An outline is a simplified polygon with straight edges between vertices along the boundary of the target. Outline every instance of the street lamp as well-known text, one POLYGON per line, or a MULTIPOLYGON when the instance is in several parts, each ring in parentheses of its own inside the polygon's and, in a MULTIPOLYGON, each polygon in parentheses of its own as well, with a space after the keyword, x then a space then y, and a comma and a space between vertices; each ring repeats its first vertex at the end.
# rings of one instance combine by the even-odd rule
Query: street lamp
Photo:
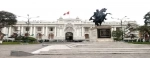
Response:
POLYGON ((122 24, 122 20, 126 18, 126 19, 130 19, 125 17, 128 17, 126 16, 122 17, 124 18, 116 18, 110 17, 113 19, 121 20, 120 21, 121 25, 120 23, 121 27, 121 31, 122 31, 121 37, 122 35, 122 41, 123 39, 123 29, 122 24))
POLYGON ((28 13, 27 16, 27 17, 22 16, 18 16, 18 17, 22 17, 28 19, 27 23, 26 21, 27 27, 27 38, 29 35, 29 31, 30 19, 35 18, 39 18, 39 16, 34 17, 30 17, 28 13))
POLYGON ((27 18, 29 20, 26 22, 27 26, 27 34, 29 34, 29 31, 30 19, 35 18, 39 18, 39 16, 34 17, 30 17, 28 13, 27 16, 28 17, 18 16, 19 17, 27 18))

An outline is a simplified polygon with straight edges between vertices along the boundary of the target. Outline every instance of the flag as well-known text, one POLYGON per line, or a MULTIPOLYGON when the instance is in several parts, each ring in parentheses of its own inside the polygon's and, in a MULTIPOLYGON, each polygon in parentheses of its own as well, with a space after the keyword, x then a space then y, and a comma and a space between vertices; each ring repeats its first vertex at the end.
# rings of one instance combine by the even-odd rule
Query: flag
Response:
POLYGON ((69 11, 66 13, 69 14, 69 11))
POLYGON ((69 15, 71 13, 69 11, 63 14, 64 15, 69 15))

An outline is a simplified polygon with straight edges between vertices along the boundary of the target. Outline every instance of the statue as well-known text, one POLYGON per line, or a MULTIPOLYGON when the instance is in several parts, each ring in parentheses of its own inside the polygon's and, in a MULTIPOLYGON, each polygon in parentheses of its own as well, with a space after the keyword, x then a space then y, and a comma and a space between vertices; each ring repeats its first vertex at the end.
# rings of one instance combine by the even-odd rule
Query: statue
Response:
POLYGON ((94 11, 94 15, 88 20, 93 20, 93 23, 94 21, 96 26, 101 26, 102 22, 104 22, 104 19, 107 20, 106 18, 107 14, 112 14, 110 13, 106 13, 105 15, 104 11, 105 13, 107 9, 105 8, 101 9, 99 12, 98 8, 95 13, 94 11))

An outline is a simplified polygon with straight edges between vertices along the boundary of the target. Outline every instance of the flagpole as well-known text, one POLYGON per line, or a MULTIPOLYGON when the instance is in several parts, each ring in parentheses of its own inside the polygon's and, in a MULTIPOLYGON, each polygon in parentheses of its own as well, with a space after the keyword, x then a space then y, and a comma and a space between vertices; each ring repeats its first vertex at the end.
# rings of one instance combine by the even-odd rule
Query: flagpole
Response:
POLYGON ((63 14, 65 16, 66 14, 69 19, 70 17, 70 12, 69 11, 63 14))

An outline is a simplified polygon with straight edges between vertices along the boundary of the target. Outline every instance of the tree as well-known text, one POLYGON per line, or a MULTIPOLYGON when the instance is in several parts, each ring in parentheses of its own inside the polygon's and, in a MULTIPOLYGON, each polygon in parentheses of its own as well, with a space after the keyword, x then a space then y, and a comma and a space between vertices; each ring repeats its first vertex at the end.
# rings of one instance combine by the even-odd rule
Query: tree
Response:
POLYGON ((150 34, 150 26, 149 26, 143 25, 145 26, 139 26, 138 29, 142 35, 143 34, 146 32, 148 32, 149 36, 150 34))
POLYGON ((2 28, 12 26, 16 24, 17 22, 16 17, 17 16, 13 14, 13 13, 5 11, 0 11, 0 40, 3 40, 4 34, 2 32, 2 28))
POLYGON ((149 24, 150 22, 150 12, 146 13, 148 14, 145 14, 144 18, 146 20, 144 22, 147 27, 148 22, 149 24))
POLYGON ((123 32, 121 30, 117 30, 112 32, 112 36, 115 37, 113 39, 117 41, 119 41, 123 39, 121 37, 123 32))

